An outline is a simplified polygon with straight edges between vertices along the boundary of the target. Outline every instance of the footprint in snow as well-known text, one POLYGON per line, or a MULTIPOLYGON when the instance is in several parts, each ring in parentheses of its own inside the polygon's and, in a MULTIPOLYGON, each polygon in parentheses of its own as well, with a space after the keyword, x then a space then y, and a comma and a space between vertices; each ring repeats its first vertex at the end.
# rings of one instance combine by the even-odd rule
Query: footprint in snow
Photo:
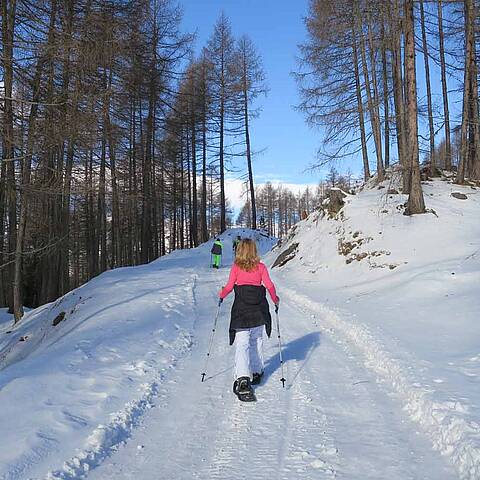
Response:
POLYGON ((324 472, 334 475, 336 474, 336 471, 329 465, 324 461, 318 458, 311 462, 310 463, 311 468, 315 469, 316 470, 321 470, 324 472))

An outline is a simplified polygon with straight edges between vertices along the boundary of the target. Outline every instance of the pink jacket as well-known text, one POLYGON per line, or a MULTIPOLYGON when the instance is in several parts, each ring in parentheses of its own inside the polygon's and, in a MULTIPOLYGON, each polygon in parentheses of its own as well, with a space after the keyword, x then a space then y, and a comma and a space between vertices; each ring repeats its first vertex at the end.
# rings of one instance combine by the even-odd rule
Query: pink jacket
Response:
POLYGON ((255 270, 248 272, 241 269, 235 264, 232 266, 227 284, 223 288, 219 293, 220 298, 223 299, 231 292, 235 284, 240 285, 254 285, 259 286, 263 284, 268 291, 273 302, 277 304, 279 300, 274 285, 269 276, 267 268, 263 263, 259 262, 255 270))

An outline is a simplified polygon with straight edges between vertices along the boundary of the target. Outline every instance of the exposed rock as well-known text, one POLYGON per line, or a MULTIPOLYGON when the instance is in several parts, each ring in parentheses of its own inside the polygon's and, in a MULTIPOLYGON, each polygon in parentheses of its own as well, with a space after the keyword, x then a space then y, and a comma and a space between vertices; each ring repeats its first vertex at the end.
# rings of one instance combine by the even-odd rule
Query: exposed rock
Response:
POLYGON ((52 323, 53 326, 57 326, 60 322, 64 320, 66 313, 67 312, 62 311, 56 316, 52 323))
POLYGON ((287 262, 294 258, 297 252, 297 249, 299 245, 298 243, 292 243, 289 247, 280 254, 275 261, 272 266, 272 268, 284 266, 287 262))
POLYGON ((398 190, 391 188, 389 190, 388 188, 387 194, 391 195, 398 194, 399 194, 398 190))
POLYGON ((459 192, 453 192, 452 191, 451 196, 458 199, 466 200, 468 198, 467 195, 464 194, 459 192))
POLYGON ((345 204, 344 199, 346 195, 342 190, 338 189, 331 189, 328 193, 328 200, 327 210, 330 218, 334 217, 338 214, 345 204))

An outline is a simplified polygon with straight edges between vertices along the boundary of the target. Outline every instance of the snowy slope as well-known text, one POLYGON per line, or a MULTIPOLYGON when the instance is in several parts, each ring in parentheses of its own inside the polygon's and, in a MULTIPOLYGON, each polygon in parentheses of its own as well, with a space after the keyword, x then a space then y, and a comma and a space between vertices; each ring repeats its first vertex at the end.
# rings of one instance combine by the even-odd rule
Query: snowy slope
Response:
MULTIPOLYGON (((218 279, 206 298, 196 298, 197 285, 203 274, 212 274, 208 268, 211 244, 207 243, 194 251, 177 251, 148 265, 131 268, 120 268, 103 274, 54 302, 29 312, 18 327, 10 331, 2 312, 0 347, 0 418, 2 445, 0 452, 0 479, 42 478, 50 469, 62 476, 64 470, 68 478, 77 478, 79 472, 96 465, 109 453, 109 449, 125 439, 138 420, 151 406, 153 399, 158 396, 161 383, 176 364, 195 344, 194 332, 198 306, 206 303, 211 310, 216 302, 216 289, 222 285, 218 279)), ((232 230, 225 234, 226 261, 231 262, 231 237, 237 234, 244 234, 242 230, 232 230)), ((263 252, 271 248, 273 240, 254 233, 263 252)))
POLYGON ((393 185, 386 182, 378 188, 365 190, 357 195, 347 197, 346 205, 334 220, 316 212, 298 225, 290 239, 268 257, 272 263, 282 251, 298 243, 295 258, 276 270, 288 299, 300 302, 305 310, 321 318, 323 326, 331 329, 333 335, 354 346, 362 355, 364 364, 401 403, 405 411, 429 437, 433 447, 447 457, 456 468, 461 478, 480 479, 480 322, 480 190, 469 187, 459 187, 442 179, 424 184, 426 205, 432 212, 421 216, 407 217, 401 213, 406 196, 388 192, 393 185), (466 200, 452 197, 453 192, 465 194, 466 200))
POLYGON ((479 314, 474 285, 478 280, 478 259, 470 242, 478 242, 478 201, 472 189, 466 202, 449 197, 449 183, 429 185, 428 205, 439 215, 404 218, 395 208, 404 198, 386 197, 383 190, 367 190, 349 200, 342 220, 326 220, 313 216, 298 225, 295 237, 265 257, 270 263, 293 242, 299 243, 297 257, 271 272, 281 299, 280 317, 287 384, 282 390, 276 334, 266 342, 266 379, 256 390, 257 404, 240 404, 232 393, 233 349, 228 346, 228 324, 232 295, 222 305, 206 381, 201 383, 219 289, 226 281, 231 261, 231 240, 238 234, 255 236, 265 254, 275 242, 255 232, 232 230, 225 233, 224 269, 208 269, 211 243, 189 251, 180 251, 145 266, 109 271, 54 303, 35 310, 11 333, 0 332, 0 421, 3 444, 0 454, 0 479, 116 479, 235 480, 241 478, 381 480, 478 478, 477 379, 478 365, 474 319, 479 314), (346 256, 338 254, 338 239, 351 243, 360 237, 365 239, 357 252, 389 251, 346 264, 346 256), (432 226, 435 230, 435 246, 426 246, 432 226), (439 304, 440 295, 448 294, 448 308, 439 304), (464 242, 456 235, 461 217, 464 242), (397 230, 409 236, 399 240, 397 230), (448 316, 458 311, 454 322, 448 316))

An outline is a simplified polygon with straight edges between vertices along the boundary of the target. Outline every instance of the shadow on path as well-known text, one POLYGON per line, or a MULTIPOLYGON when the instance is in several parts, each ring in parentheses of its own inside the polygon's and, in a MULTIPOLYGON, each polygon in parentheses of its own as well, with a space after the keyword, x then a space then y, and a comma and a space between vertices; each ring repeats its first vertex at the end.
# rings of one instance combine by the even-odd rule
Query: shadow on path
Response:
MULTIPOLYGON (((321 335, 319 331, 315 331, 291 341, 282 346, 282 353, 284 365, 289 361, 294 360, 298 362, 302 362, 297 371, 295 372, 292 371, 293 376, 289 378, 286 371, 287 389, 291 388, 300 373, 308 362, 312 353, 320 344, 321 335)), ((268 359, 265 363, 265 373, 262 382, 259 386, 260 388, 280 367, 280 358, 278 352, 278 344, 276 347, 277 353, 268 359)), ((233 368, 232 364, 229 367, 206 376, 204 383, 219 376, 222 376, 228 373, 231 375, 233 368)))
MULTIPOLYGON (((321 335, 319 331, 315 331, 291 341, 288 343, 282 346, 282 352, 284 367, 286 363, 292 360, 302 362, 300 367, 292 378, 289 379, 286 371, 287 388, 291 388, 298 376, 309 360, 313 352, 321 343, 321 335)), ((269 358, 265 363, 265 373, 262 383, 266 382, 276 371, 280 369, 280 357, 278 351, 275 355, 269 358)))

